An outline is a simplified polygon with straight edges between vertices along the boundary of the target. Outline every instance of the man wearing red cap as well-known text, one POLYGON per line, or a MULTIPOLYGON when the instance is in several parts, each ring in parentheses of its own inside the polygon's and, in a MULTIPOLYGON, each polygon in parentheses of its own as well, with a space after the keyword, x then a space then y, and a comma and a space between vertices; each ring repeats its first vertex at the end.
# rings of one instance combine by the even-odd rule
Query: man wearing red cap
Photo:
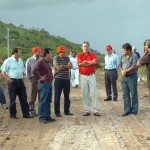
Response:
POLYGON ((100 111, 98 98, 97 91, 96 82, 95 71, 95 67, 98 63, 98 60, 96 56, 93 52, 90 51, 90 46, 89 42, 85 41, 84 43, 83 41, 82 48, 83 52, 80 52, 77 57, 77 61, 79 66, 80 79, 81 83, 82 99, 85 110, 85 114, 84 112, 83 116, 88 116, 90 115, 91 107, 89 103, 89 93, 90 93, 92 101, 92 105, 94 113, 94 116, 100 116, 99 110, 100 111))
POLYGON ((33 56, 28 59, 27 58, 26 65, 26 77, 30 80, 31 84, 31 93, 30 100, 29 104, 31 113, 33 116, 37 116, 35 108, 35 103, 38 91, 37 86, 38 81, 34 76, 32 72, 35 65, 35 64, 39 58, 39 53, 40 55, 41 48, 37 46, 33 47, 32 50, 33 56))
POLYGON ((64 97, 64 114, 67 115, 72 115, 74 114, 70 113, 70 97, 69 99, 70 91, 70 82, 69 69, 72 69, 72 64, 68 56, 65 56, 66 52, 66 48, 63 46, 59 46, 57 49, 57 51, 58 55, 54 57, 54 59, 53 64, 55 68, 55 72, 54 76, 55 80, 54 85, 55 89, 54 98, 54 105, 55 113, 57 117, 62 117, 60 111, 60 97, 63 89, 64 97))
POLYGON ((108 101, 112 100, 112 94, 111 87, 112 85, 113 93, 113 100, 116 101, 117 101, 118 95, 117 87, 116 82, 118 75, 119 58, 116 54, 113 53, 112 47, 111 45, 107 45, 106 47, 107 55, 105 57, 105 80, 106 94, 107 98, 105 99, 104 100, 104 101, 108 101))

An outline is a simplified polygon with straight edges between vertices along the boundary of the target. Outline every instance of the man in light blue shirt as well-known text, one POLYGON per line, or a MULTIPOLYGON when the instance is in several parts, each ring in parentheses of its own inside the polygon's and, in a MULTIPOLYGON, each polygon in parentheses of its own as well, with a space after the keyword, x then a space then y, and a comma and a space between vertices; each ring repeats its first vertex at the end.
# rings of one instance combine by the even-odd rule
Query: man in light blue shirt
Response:
POLYGON ((105 99, 104 100, 104 101, 108 101, 112 100, 112 94, 111 87, 112 85, 113 93, 113 100, 116 101, 117 101, 118 95, 117 87, 116 82, 118 75, 119 58, 116 54, 113 53, 112 47, 111 45, 107 45, 106 47, 107 55, 105 57, 105 80, 106 94, 107 98, 105 99))
POLYGON ((16 107, 16 96, 18 95, 21 106, 22 111, 23 115, 23 118, 31 118, 30 114, 29 113, 29 106, 27 100, 26 88, 24 83, 23 80, 24 68, 24 64, 21 58, 19 58, 21 55, 21 49, 17 48, 14 48, 12 51, 12 56, 7 59, 6 59, 1 67, 3 77, 8 81, 8 88, 10 100, 10 105, 9 110, 10 114, 10 118, 14 119, 18 119, 17 115, 16 117, 17 112, 16 107))

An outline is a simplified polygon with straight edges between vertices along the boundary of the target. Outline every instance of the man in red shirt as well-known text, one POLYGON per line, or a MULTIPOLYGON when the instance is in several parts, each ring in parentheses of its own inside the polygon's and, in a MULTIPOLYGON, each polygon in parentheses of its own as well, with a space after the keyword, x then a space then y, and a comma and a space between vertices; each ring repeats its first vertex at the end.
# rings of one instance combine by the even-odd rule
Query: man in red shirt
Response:
POLYGON ((100 116, 99 110, 100 111, 98 98, 97 91, 96 82, 95 71, 95 67, 98 63, 98 59, 97 59, 95 54, 94 53, 90 51, 90 46, 89 42, 85 41, 84 43, 83 41, 82 48, 83 52, 79 53, 77 57, 78 65, 79 65, 79 69, 81 84, 82 99, 85 110, 85 114, 84 112, 83 116, 89 116, 90 114, 90 110, 91 106, 89 104, 89 93, 92 100, 92 105, 94 113, 94 116, 100 116))

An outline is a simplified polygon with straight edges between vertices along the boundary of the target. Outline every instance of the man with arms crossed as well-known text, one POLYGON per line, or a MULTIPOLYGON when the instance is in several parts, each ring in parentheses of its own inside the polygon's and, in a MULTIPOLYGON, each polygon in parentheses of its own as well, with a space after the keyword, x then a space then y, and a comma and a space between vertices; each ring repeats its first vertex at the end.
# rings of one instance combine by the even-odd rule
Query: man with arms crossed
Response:
POLYGON ((91 94, 92 104, 93 109, 94 113, 94 116, 100 116, 99 110, 100 111, 98 98, 97 91, 96 82, 95 71, 95 67, 98 63, 98 59, 97 59, 95 54, 94 53, 90 51, 90 46, 89 42, 85 41, 84 43, 83 41, 82 48, 83 52, 80 52, 77 57, 77 61, 78 61, 80 77, 81 85, 82 99, 85 110, 85 114, 84 112, 83 116, 89 116, 90 114, 90 107, 91 107, 89 103, 89 93, 91 94))

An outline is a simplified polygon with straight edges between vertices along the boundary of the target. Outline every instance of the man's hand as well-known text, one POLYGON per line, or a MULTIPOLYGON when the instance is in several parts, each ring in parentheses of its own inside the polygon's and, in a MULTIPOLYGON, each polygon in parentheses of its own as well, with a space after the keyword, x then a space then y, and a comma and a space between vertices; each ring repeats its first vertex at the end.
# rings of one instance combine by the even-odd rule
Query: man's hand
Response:
POLYGON ((39 80, 41 81, 45 81, 47 78, 47 76, 45 75, 43 76, 41 76, 39 80))

